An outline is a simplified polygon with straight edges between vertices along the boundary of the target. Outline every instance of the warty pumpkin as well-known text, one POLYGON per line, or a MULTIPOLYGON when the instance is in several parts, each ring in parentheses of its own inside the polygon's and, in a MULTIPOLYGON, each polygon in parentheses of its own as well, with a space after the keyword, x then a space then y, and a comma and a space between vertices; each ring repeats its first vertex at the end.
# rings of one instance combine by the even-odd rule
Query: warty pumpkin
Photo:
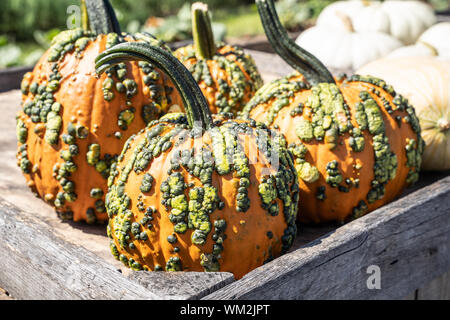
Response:
POLYGON ((191 72, 207 99, 212 113, 231 112, 234 114, 241 110, 263 83, 261 76, 254 61, 250 55, 246 54, 242 48, 221 42, 216 44, 212 32, 210 16, 207 5, 203 3, 197 2, 192 5, 192 22, 193 44, 177 49, 174 54, 191 72))
POLYGON ((422 167, 423 170, 446 170, 450 169, 450 61, 443 61, 437 58, 431 57, 400 57, 398 58, 388 58, 375 61, 361 68, 358 72, 360 74, 371 74, 375 76, 380 77, 393 84, 397 91, 406 97, 414 107, 417 113, 420 123, 422 131, 422 137, 426 144, 423 156, 422 167))
POLYGON ((342 14, 349 16, 356 32, 379 32, 391 35, 406 45, 415 43, 419 36, 428 28, 436 22, 436 17, 432 7, 428 4, 421 1, 400 1, 396 0, 380 1, 356 0, 348 1, 336 1, 325 8, 318 17, 317 21, 317 25, 330 27, 336 29, 345 27, 338 15, 342 14))
POLYGON ((279 130, 285 137, 295 159, 295 165, 299 176, 300 198, 298 217, 300 221, 317 223, 330 221, 345 222, 358 217, 392 200, 400 194, 404 188, 418 179, 423 143, 420 126, 413 107, 385 81, 368 76, 343 76, 335 79, 321 62, 290 39, 279 20, 272 0, 256 0, 257 5, 266 34, 275 51, 298 72, 267 84, 260 89, 246 106, 241 116, 265 123, 271 128, 279 130))
POLYGON ((223 115, 211 115, 207 102, 198 85, 188 70, 175 58, 159 48, 139 43, 128 43, 115 46, 100 55, 96 65, 99 73, 124 59, 143 60, 155 65, 167 73, 180 92, 186 113, 172 113, 150 122, 146 129, 128 140, 117 163, 113 164, 108 184, 109 191, 106 197, 106 207, 109 217, 108 234, 111 239, 111 250, 114 256, 133 269, 176 271, 230 271, 237 278, 286 251, 291 245, 296 233, 296 221, 298 197, 298 183, 291 153, 286 149, 284 138, 254 121, 232 120, 223 115))
POLYGON ((84 27, 61 32, 54 38, 51 46, 41 58, 33 70, 25 75, 21 84, 22 96, 22 110, 17 114, 18 163, 26 178, 28 186, 39 196, 55 208, 61 218, 91 223, 107 219, 104 203, 109 169, 129 136, 143 128, 147 123, 165 113, 171 103, 172 85, 158 69, 147 63, 127 62, 110 69, 102 77, 97 78, 94 61, 97 55, 108 47, 121 42, 138 41, 163 45, 150 35, 139 33, 132 35, 121 32, 112 8, 107 0, 99 1, 87 0, 83 3, 84 27))

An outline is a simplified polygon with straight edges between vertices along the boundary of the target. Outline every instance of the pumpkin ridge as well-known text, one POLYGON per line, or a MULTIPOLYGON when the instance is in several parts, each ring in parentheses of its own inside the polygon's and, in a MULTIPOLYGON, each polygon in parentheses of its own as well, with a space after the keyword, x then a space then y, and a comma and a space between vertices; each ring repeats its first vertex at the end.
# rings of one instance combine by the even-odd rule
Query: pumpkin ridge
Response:
MULTIPOLYGON (((119 42, 132 40, 150 42, 155 45, 162 45, 159 41, 146 34, 131 35, 110 33, 97 35, 90 31, 79 28, 61 32, 53 39, 50 47, 37 64, 33 71, 24 76, 21 86, 23 103, 17 119, 18 147, 17 159, 32 191, 55 208, 58 215, 63 219, 84 220, 89 223, 100 222, 107 219, 103 201, 110 168, 120 150, 120 140, 123 136, 128 137, 127 129, 137 130, 155 117, 167 111, 166 86, 171 87, 171 83, 150 79, 145 86, 155 87, 148 90, 149 95, 139 91, 140 76, 152 72, 157 75, 159 70, 153 69, 146 72, 149 67, 132 63, 121 65, 107 71, 107 75, 101 80, 95 78, 95 71, 91 70, 87 61, 100 51, 119 42), (142 120, 135 117, 135 112, 140 112, 145 115, 142 120), (102 126, 102 121, 109 119, 108 126, 102 126), (127 112, 122 114, 122 101, 127 112), (80 176, 90 176, 89 180, 80 176)), ((106 0, 101 5, 108 5, 106 0)))
MULTIPOLYGON (((245 169, 241 174, 237 169, 235 161, 237 159, 235 155, 240 153, 239 149, 239 145, 237 142, 233 154, 228 154, 233 160, 233 169, 228 169, 231 171, 222 171, 218 172, 215 164, 209 175, 202 177, 196 169, 202 167, 195 167, 198 165, 202 166, 202 162, 198 163, 194 166, 195 161, 191 164, 192 159, 200 160, 191 152, 191 149, 179 149, 179 156, 175 156, 175 158, 181 157, 181 162, 172 160, 173 166, 169 171, 167 180, 163 181, 161 185, 161 191, 163 195, 163 203, 166 207, 167 213, 174 226, 174 236, 167 240, 170 243, 177 243, 176 239, 179 234, 183 234, 194 227, 191 237, 194 244, 201 245, 206 243, 202 234, 206 233, 205 238, 212 232, 212 225, 223 224, 220 219, 213 223, 205 218, 199 218, 194 213, 200 208, 208 207, 208 203, 202 201, 202 197, 195 195, 203 188, 192 185, 187 185, 179 170, 183 170, 195 179, 199 179, 204 184, 206 188, 211 188, 216 198, 216 204, 212 207, 216 209, 206 215, 210 216, 216 210, 220 210, 223 205, 219 199, 220 188, 214 187, 208 187, 212 177, 213 171, 220 175, 226 175, 234 173, 240 178, 239 184, 242 185, 242 192, 245 192, 245 188, 249 185, 244 181, 248 180, 245 169), (198 218, 202 221, 202 228, 201 232, 196 232, 196 226, 199 226, 198 218), (188 213, 182 214, 183 210, 187 210, 187 208, 199 208, 197 209, 189 209, 188 213), (198 198, 203 204, 200 206, 195 204, 198 198), (175 208, 177 211, 176 215, 173 215, 175 208), (188 158, 183 160, 183 156, 188 156, 188 158), (173 192, 173 195, 171 190, 179 190, 173 192), (183 202, 186 203, 180 207, 183 202)), ((123 230, 125 224, 126 233, 130 231, 130 227, 133 223, 130 216, 123 217, 123 214, 129 213, 129 209, 121 209, 127 204, 133 205, 129 202, 127 197, 123 198, 125 194, 117 194, 116 188, 121 184, 110 187, 110 191, 107 196, 107 209, 110 214, 110 219, 114 219, 114 228, 110 225, 110 229, 119 234, 117 238, 122 249, 126 249, 130 243, 124 241, 125 235, 116 230, 123 230), (116 203, 111 200, 121 196, 125 202, 121 205, 116 203), (113 217, 118 214, 118 220, 113 217)), ((133 154, 126 165, 122 167, 124 171, 118 176, 119 182, 123 184, 127 182, 128 173, 134 171, 139 175, 143 174, 144 170, 150 166, 153 158, 138 170, 136 172, 136 159, 139 158, 139 153, 143 152, 151 145, 159 145, 150 140, 143 138, 134 149, 133 154)), ((296 210, 291 208, 296 199, 295 197, 291 200, 286 199, 282 200, 285 217, 289 227, 285 232, 286 239, 284 241, 283 250, 287 250, 295 234, 295 223, 296 210)), ((201 265, 208 271, 217 271, 220 269, 218 256, 222 250, 222 244, 218 248, 214 249, 212 253, 202 252, 201 265)), ((229 138, 224 139, 224 135, 230 134, 233 136, 240 127, 233 122, 229 129, 225 122, 225 126, 220 126, 220 132, 217 127, 211 129, 212 134, 216 131, 222 137, 223 141, 229 141, 229 138)), ((135 257, 130 261, 125 260, 125 256, 121 256, 120 260, 130 267, 137 269, 141 269, 138 264, 143 259, 135 257)), ((153 132, 161 132, 156 136, 152 133, 153 139, 160 139, 157 137, 165 137, 175 130, 177 125, 173 128, 161 131, 157 130, 153 132)), ((165 271, 176 270, 183 270, 181 261, 177 260, 176 268, 172 267, 173 260, 165 266, 165 271)), ((146 131, 151 132, 160 125, 164 123, 164 119, 152 122, 146 131)), ((286 167, 292 166, 292 161, 288 154, 283 154, 281 158, 286 167)), ((213 148, 209 149, 210 155, 205 158, 221 159, 227 157, 223 154, 218 153, 213 157, 213 148)), ((279 177, 268 178, 273 180, 274 185, 276 179, 278 184, 275 190, 284 190, 282 182, 279 177)), ((234 148, 229 148, 229 143, 233 144, 239 140, 232 140, 222 147, 228 152, 234 148)), ((279 208, 278 206, 270 211, 265 205, 263 200, 263 206, 270 213, 278 214, 279 208)), ((275 197, 268 202, 269 204, 278 199, 277 191, 275 191, 275 197)), ((169 141, 175 142, 179 137, 174 134, 169 141)), ((162 153, 170 152, 176 146, 172 146, 162 153)), ((264 180, 260 186, 269 184, 268 180, 264 180)), ((261 191, 260 195, 263 199, 266 191, 261 191)), ((223 233, 225 229, 221 228, 219 232, 213 234, 223 233)), ((119 249, 116 245, 112 251, 119 249)), ((239 212, 239 201, 237 211, 239 212)), ((130 138, 130 142, 135 138, 130 138)), ((295 190, 295 186, 290 189, 295 190)), ((185 124, 181 127, 186 128, 185 124)), ((199 211, 200 217, 203 216, 199 211)), ((159 157, 160 153, 155 156, 159 157)), ((294 176, 289 179, 293 180, 294 176)), ((205 154, 201 157, 204 158, 205 154)), ((245 134, 249 133, 241 132, 245 134)))
POLYGON ((177 49, 174 54, 189 70, 199 84, 210 105, 210 109, 212 113, 222 113, 231 112, 234 114, 241 110, 244 105, 251 97, 258 88, 262 86, 263 82, 256 65, 250 55, 244 53, 242 48, 221 42, 217 43, 214 42, 209 14, 206 4, 197 2, 192 5, 192 10, 193 32, 194 43, 177 49))
POLYGON ((216 91, 214 96, 209 99, 214 102, 211 108, 215 108, 218 113, 232 112, 236 114, 248 100, 249 93, 254 92, 262 85, 262 79, 253 60, 249 56, 244 54, 240 48, 222 43, 217 43, 217 49, 214 55, 209 59, 205 59, 196 55, 194 45, 189 45, 175 51, 175 56, 187 66, 198 83, 204 83, 205 90, 210 87, 216 91), (212 71, 216 65, 209 67, 209 61, 214 61, 220 71, 225 74, 225 78, 216 78, 212 76, 212 71))
MULTIPOLYGON (((299 181, 301 202, 299 204, 300 213, 297 218, 303 222, 349 221, 371 211, 396 197, 404 187, 417 181, 423 150, 423 140, 421 136, 421 129, 414 109, 408 101, 383 80, 368 76, 353 75, 349 77, 345 75, 337 77, 335 82, 320 82, 309 85, 303 79, 308 76, 298 72, 274 81, 263 86, 247 104, 239 115, 242 119, 253 119, 264 123, 285 135, 288 147, 292 154, 299 181)), ((273 6, 273 1, 259 0, 263 22, 269 5, 273 6)), ((266 25, 268 36, 273 38, 273 28, 281 28, 277 26, 266 25)), ((294 51, 286 41, 280 50, 294 51)), ((301 57, 291 63, 302 65, 301 57)), ((272 19, 278 19, 272 11, 269 15, 272 19)), ((316 72, 313 66, 309 66, 309 71, 316 72)), ((281 57, 289 62, 292 57, 281 57)))
POLYGON ((297 230, 295 223, 298 201, 298 179, 293 167, 292 154, 288 151, 283 137, 254 121, 230 120, 227 115, 211 115, 206 101, 192 75, 178 60, 171 58, 161 49, 140 44, 120 44, 107 50, 97 58, 96 68, 99 73, 125 59, 142 59, 158 66, 165 71, 180 91, 187 114, 169 114, 151 122, 136 135, 129 138, 117 162, 112 166, 106 203, 107 212, 110 218, 108 235, 112 238, 111 249, 114 256, 133 269, 177 271, 231 271, 238 278, 253 268, 286 251, 291 246, 297 230), (242 250, 255 258, 236 263, 236 259, 242 254, 242 250), (207 126, 194 126, 195 120, 209 122, 207 126), (146 242, 159 243, 160 248, 150 249, 146 242), (276 166, 265 156, 277 159, 277 154, 279 161, 276 166), (251 151, 261 149, 262 153, 255 155, 251 151), (149 211, 147 221, 141 217, 149 211), (256 162, 250 161, 250 156, 256 157, 256 162))

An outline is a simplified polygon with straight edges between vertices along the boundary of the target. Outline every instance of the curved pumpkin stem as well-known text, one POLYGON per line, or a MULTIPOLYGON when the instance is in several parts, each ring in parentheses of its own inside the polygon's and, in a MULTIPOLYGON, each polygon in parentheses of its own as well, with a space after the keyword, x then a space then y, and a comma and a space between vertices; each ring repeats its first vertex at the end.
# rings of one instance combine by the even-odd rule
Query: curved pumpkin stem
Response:
POLYGON ((199 2, 195 2, 197 3, 192 4, 192 31, 194 43, 195 50, 198 57, 204 59, 210 59, 214 56, 216 51, 216 47, 212 30, 211 21, 209 13, 207 4, 199 2))
MULTIPOLYGON (((82 0, 82 7, 85 6, 87 12, 90 30, 97 34, 103 34, 114 33, 121 34, 120 27, 117 18, 111 5, 108 0, 82 0)), ((84 11, 84 8, 81 9, 84 11)))
POLYGON ((291 66, 302 74, 311 85, 315 85, 319 83, 335 83, 334 78, 326 67, 313 55, 300 47, 288 36, 287 32, 282 25, 277 14, 273 0, 256 0, 256 3, 262 24, 264 28, 266 35, 274 50, 291 66))
POLYGON ((134 43, 122 43, 114 46, 106 50, 96 58, 96 71, 99 75, 114 65, 127 60, 144 60, 154 65, 166 73, 175 85, 181 95, 187 115, 189 126, 192 128, 200 122, 203 129, 208 130, 213 126, 213 122, 210 110, 207 102, 199 86, 185 66, 171 54, 158 47, 143 43, 136 42, 134 43))

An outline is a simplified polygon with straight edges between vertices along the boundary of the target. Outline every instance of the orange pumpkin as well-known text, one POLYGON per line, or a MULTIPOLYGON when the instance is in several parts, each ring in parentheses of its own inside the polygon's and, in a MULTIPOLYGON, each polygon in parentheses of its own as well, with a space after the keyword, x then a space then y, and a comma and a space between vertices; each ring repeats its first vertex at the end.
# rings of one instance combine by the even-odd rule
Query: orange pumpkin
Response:
POLYGON ((192 5, 193 44, 177 49, 174 54, 191 72, 198 83, 209 104, 212 113, 231 112, 235 114, 240 111, 262 85, 263 81, 251 56, 245 53, 242 48, 223 43, 215 44, 212 32, 209 12, 206 4, 197 2, 192 5))
POLYGON ((299 178, 300 193, 299 216, 300 221, 317 223, 331 221, 344 222, 358 217, 396 198, 406 186, 417 180, 424 144, 420 134, 421 130, 413 107, 390 86, 380 79, 355 75, 349 77, 343 76, 335 80, 321 62, 290 40, 278 19, 272 0, 257 0, 258 9, 269 40, 274 48, 297 72, 290 76, 276 80, 260 89, 244 109, 242 116, 260 121, 284 134, 295 159, 295 164, 299 178))
POLYGON ((139 41, 161 45, 156 39, 147 34, 124 34, 120 32, 113 11, 109 10, 107 1, 99 2, 86 0, 91 30, 83 29, 75 29, 62 32, 55 37, 50 48, 42 57, 32 72, 26 74, 22 82, 22 109, 17 116, 18 151, 17 156, 18 162, 32 190, 56 209, 62 219, 84 220, 89 223, 107 220, 104 204, 109 168, 121 150, 127 138, 141 129, 151 120, 155 119, 166 112, 171 102, 171 84, 160 71, 149 64, 132 62, 119 65, 111 69, 101 77, 96 77, 94 60, 98 54, 116 43, 131 41, 139 41))
POLYGON ((112 167, 106 204, 109 217, 108 234, 111 239, 111 250, 114 256, 133 269, 176 271, 231 271, 237 278, 286 251, 291 245, 296 233, 296 221, 298 196, 298 185, 291 154, 287 151, 283 137, 267 130, 264 126, 253 121, 232 120, 223 115, 211 116, 207 102, 199 87, 189 72, 177 59, 158 48, 138 43, 129 43, 115 46, 99 56, 97 67, 99 72, 124 59, 136 59, 148 61, 165 71, 180 91, 187 114, 177 113, 168 114, 150 123, 147 128, 128 140, 116 164, 112 167))
MULTIPOLYGON (((422 165, 421 170, 450 170, 450 61, 446 61, 435 57, 418 56, 416 57, 399 57, 393 58, 389 57, 377 60, 368 64, 359 69, 357 73, 364 74, 371 74, 378 77, 382 77, 394 85, 397 91, 402 93, 414 105, 422 130, 422 137, 426 144, 422 158, 422 165)), ((448 23, 449 27, 450 33, 450 23, 448 23)))

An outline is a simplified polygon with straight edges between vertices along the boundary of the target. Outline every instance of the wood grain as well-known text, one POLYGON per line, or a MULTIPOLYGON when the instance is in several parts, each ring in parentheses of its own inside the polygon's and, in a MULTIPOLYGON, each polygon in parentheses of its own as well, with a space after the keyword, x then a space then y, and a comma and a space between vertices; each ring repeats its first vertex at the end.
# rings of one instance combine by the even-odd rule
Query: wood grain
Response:
POLYGON ((82 247, 67 242, 54 234, 50 226, 36 218, 29 215, 0 197, 0 284, 13 296, 22 299, 133 299, 159 300, 164 299, 197 299, 214 290, 233 281, 233 275, 228 273, 180 273, 161 272, 157 273, 135 272, 124 274, 119 270, 96 255, 82 247))
POLYGON ((0 94, 0 107, 2 114, 0 125, 0 151, 2 158, 0 165, 0 219, 11 228, 23 229, 21 237, 16 239, 0 227, 0 286, 19 299, 56 299, 71 298, 96 299, 100 298, 165 299, 187 299, 198 298, 234 280, 233 276, 228 273, 178 273, 174 275, 163 273, 156 275, 136 275, 113 257, 109 250, 109 241, 106 235, 106 228, 104 224, 90 225, 83 223, 65 222, 60 220, 53 209, 40 199, 34 197, 26 185, 25 179, 16 164, 15 156, 17 144, 15 134, 15 115, 20 106, 20 91, 15 90, 10 92, 0 94), (132 283, 136 290, 121 295, 114 286, 110 288, 118 276, 124 289, 127 283, 132 283), (70 269, 75 278, 67 277, 59 265, 70 269), (41 242, 36 243, 35 236, 45 229, 47 234, 42 235, 41 242), (67 288, 66 283, 71 283, 78 280, 79 286, 73 289, 67 288), (6 246, 11 240, 18 245, 15 247, 6 246), (90 282, 87 276, 99 280, 95 284, 90 282), (102 286, 107 286, 112 293, 102 291, 102 286), (47 268, 41 267, 38 259, 42 259, 47 268), (95 277, 95 270, 102 273, 99 277, 95 277), (156 276, 159 280, 158 286, 155 281, 156 276), (132 282, 124 277, 129 275, 132 282), (99 285, 99 293, 94 292, 99 285), (107 282, 105 277, 112 277, 107 282), (92 291, 84 290, 84 286, 92 291))
POLYGON ((34 68, 31 66, 26 66, 24 67, 13 67, 2 69, 0 69, 0 92, 3 92, 19 88, 24 74, 30 71, 34 68))
POLYGON ((134 271, 127 277, 137 282, 149 290, 152 291, 158 290, 164 298, 179 299, 187 299, 191 300, 195 299, 199 299, 234 281, 234 277, 231 273, 221 272, 136 272, 134 271))
POLYGON ((450 271, 434 279, 428 284, 421 288, 417 292, 417 300, 450 300, 450 271))
POLYGON ((109 251, 109 243, 106 234, 106 228, 104 224, 90 225, 83 223, 63 222, 57 216, 54 210, 42 200, 34 197, 26 185, 26 181, 21 171, 16 164, 16 157, 17 142, 15 132, 15 116, 20 107, 20 91, 15 90, 9 92, 0 94, 0 108, 1 112, 0 131, 0 153, 2 157, 0 164, 0 194, 3 199, 15 205, 30 216, 35 217, 49 225, 55 234, 60 236, 65 240, 73 244, 80 245, 86 248, 99 256, 106 261, 118 268, 124 267, 119 261, 115 260, 109 251))
MULTIPOLYGON (((275 299, 400 298, 411 297, 412 292, 450 269, 449 235, 450 221, 449 172, 423 174, 416 186, 405 191, 402 198, 364 217, 344 226, 331 224, 315 227, 299 225, 299 233, 289 253, 255 270, 236 283, 230 273, 160 273, 132 272, 111 256, 104 225, 91 225, 61 221, 51 207, 33 196, 26 186, 25 180, 16 164, 15 114, 20 107, 20 92, 16 90, 0 94, 1 119, 0 124, 0 151, 2 157, 0 171, 0 285, 15 298, 24 299, 31 298, 50 299, 76 298, 85 299, 158 299, 198 299, 202 297, 221 299, 275 299), (367 279, 366 268, 371 264, 379 264, 382 274, 382 290, 369 290, 365 285, 367 279)), ((291 73, 292 69, 277 56, 252 50, 247 50, 254 58, 266 82, 291 73)))
POLYGON ((204 299, 401 299, 408 296, 413 290, 426 284, 434 278, 450 270, 450 175, 439 181, 412 193, 365 216, 339 228, 249 273, 241 279, 209 295, 204 299), (381 273, 381 289, 369 290, 366 284, 368 279, 367 268, 372 265, 379 266, 381 273))

